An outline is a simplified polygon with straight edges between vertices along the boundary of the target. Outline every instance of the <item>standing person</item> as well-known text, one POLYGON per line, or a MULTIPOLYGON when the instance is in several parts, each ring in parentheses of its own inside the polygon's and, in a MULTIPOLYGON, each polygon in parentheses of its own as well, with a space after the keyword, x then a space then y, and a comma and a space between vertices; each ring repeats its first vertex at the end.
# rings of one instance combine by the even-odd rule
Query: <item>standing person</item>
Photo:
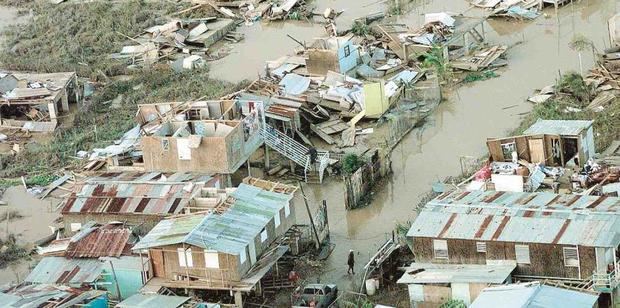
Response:
POLYGON ((354 251, 352 250, 350 250, 348 257, 347 266, 348 264, 348 269, 347 273, 349 274, 350 273, 354 275, 355 275, 354 268, 354 262, 355 264, 354 255, 354 251))

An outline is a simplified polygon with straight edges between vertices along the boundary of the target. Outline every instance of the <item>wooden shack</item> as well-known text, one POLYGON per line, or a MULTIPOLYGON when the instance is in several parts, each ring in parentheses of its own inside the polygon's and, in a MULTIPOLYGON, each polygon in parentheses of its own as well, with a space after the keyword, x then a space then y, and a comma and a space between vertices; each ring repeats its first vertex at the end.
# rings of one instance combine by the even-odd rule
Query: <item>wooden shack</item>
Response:
POLYGON ((576 157, 580 166, 584 165, 595 153, 594 135, 591 121, 565 120, 539 120, 525 131, 523 135, 501 138, 492 138, 487 140, 487 145, 491 157, 494 161, 503 162, 512 160, 512 152, 517 152, 518 158, 533 163, 540 163, 550 166, 564 166, 573 162, 576 157))
POLYGON ((46 73, 42 74, 18 72, 8 72, 0 74, 0 95, 2 99, 0 103, 0 127, 22 128, 24 130, 38 132, 52 132, 58 124, 60 112, 69 112, 69 103, 81 101, 75 72, 46 73))
POLYGON ((456 264, 516 264, 514 276, 523 279, 564 279, 582 281, 594 278, 617 280, 617 275, 608 276, 608 271, 618 272, 617 248, 620 242, 618 211, 620 199, 612 197, 569 195, 560 195, 548 193, 468 192, 446 192, 428 203, 419 214, 408 233, 417 262, 456 264))
POLYGON ((214 290, 230 290, 248 293, 272 265, 287 251, 287 247, 272 246, 275 240, 281 237, 295 222, 295 208, 291 205, 294 189, 287 189, 281 192, 265 190, 253 185, 242 184, 212 210, 202 213, 175 217, 161 221, 133 249, 142 253, 146 251, 150 260, 152 271, 149 276, 149 284, 156 287, 214 290), (257 267, 265 270, 249 270, 257 267))
POLYGON ((200 195, 203 189, 209 187, 220 188, 221 181, 218 176, 212 176, 194 175, 186 173, 165 174, 157 172, 149 173, 107 173, 88 179, 81 183, 77 183, 72 193, 64 202, 62 213, 65 233, 70 234, 77 232, 85 223, 92 221, 103 225, 113 221, 123 222, 134 226, 138 225, 147 230, 151 228, 166 216, 196 211, 194 198, 200 195))

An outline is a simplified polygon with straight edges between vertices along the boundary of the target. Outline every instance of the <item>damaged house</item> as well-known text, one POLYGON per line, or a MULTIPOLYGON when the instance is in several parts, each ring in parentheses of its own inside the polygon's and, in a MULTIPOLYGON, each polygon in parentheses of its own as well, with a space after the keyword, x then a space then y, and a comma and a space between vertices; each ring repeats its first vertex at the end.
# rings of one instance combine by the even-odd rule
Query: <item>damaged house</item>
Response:
POLYGON ((184 172, 194 172, 232 174, 262 145, 263 141, 261 134, 264 118, 262 103, 256 102, 231 101, 215 101, 179 102, 145 105, 140 105, 137 117, 138 122, 142 125, 147 134, 141 138, 145 171, 184 172))
MULTIPOLYGON (((130 40, 138 45, 125 45, 120 52, 111 55, 113 59, 125 60, 131 66, 148 67, 164 59, 168 59, 175 70, 191 69, 203 66, 209 48, 217 42, 227 37, 236 28, 237 24, 235 20, 223 18, 208 17, 204 18, 186 20, 176 19, 164 24, 155 26, 145 29, 144 33, 130 40)), ((239 39, 233 36, 232 40, 239 39)))
POLYGON ((289 189, 289 193, 280 193, 266 190, 247 184, 242 184, 229 194, 211 211, 205 213, 179 216, 164 220, 155 226, 133 249, 143 254, 147 252, 152 268, 146 288, 156 290, 162 287, 180 289, 229 290, 235 293, 235 305, 242 306, 242 292, 249 292, 254 289, 262 277, 289 248, 271 244, 282 235, 295 223, 295 210, 291 203, 295 189, 289 189))
POLYGON ((58 124, 58 118, 61 112, 69 112, 69 102, 79 102, 80 98, 77 89, 77 77, 74 72, 52 73, 41 74, 14 72, 0 73, 0 127, 17 128, 34 132, 52 132, 58 124))
POLYGON ((559 166, 564 167, 568 164, 574 164, 576 157, 578 166, 582 166, 595 155, 593 121, 567 120, 544 120, 540 119, 519 136, 486 140, 492 160, 498 162, 513 161, 513 152, 517 153, 518 159, 522 159, 531 163, 542 164, 548 166, 559 166))
POLYGON ((443 264, 480 264, 485 265, 516 264, 516 268, 512 274, 514 278, 522 281, 543 279, 578 284, 589 282, 592 289, 598 292, 613 293, 620 281, 618 251, 620 243, 620 217, 617 212, 620 201, 617 197, 600 196, 562 195, 549 193, 473 192, 454 191, 444 193, 425 205, 413 223, 407 235, 411 242, 416 261, 443 264))
POLYGON ((132 233, 132 228, 122 223, 115 222, 103 225, 91 221, 83 225, 81 229, 71 237, 54 240, 47 247, 38 247, 38 254, 45 256, 43 265, 58 263, 84 262, 100 265, 95 268, 101 270, 100 276, 94 284, 99 288, 107 289, 111 298, 122 299, 137 293, 144 283, 148 263, 132 253, 131 248, 138 238, 132 233))
POLYGON ((360 55, 360 47, 351 43, 352 35, 345 37, 334 37, 317 39, 306 51, 307 59, 305 60, 307 72, 312 75, 325 75, 330 71, 345 74, 355 68, 361 62, 360 55))
POLYGON ((200 194, 202 189, 208 187, 220 187, 220 177, 205 176, 182 173, 167 174, 156 172, 149 173, 105 173, 99 176, 90 178, 84 182, 76 184, 74 191, 64 202, 62 212, 65 233, 70 234, 77 232, 88 222, 93 221, 103 225, 113 221, 123 222, 130 225, 140 225, 148 230, 163 218, 172 215, 201 210, 193 208, 194 198, 200 194))

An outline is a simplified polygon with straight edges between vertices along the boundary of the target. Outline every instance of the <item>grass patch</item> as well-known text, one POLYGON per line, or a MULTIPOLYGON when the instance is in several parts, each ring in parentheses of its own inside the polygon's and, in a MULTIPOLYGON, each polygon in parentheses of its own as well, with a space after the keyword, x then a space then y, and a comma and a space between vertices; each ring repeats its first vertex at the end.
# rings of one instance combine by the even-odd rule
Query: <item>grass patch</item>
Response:
POLYGON ((17 240, 14 235, 10 234, 6 239, 0 239, 0 268, 4 268, 10 263, 17 260, 27 257, 29 254, 27 250, 23 247, 17 244, 17 240))
POLYGON ((134 118, 137 108, 137 104, 144 104, 169 101, 180 101, 201 98, 216 99, 228 93, 239 90, 247 84, 243 83, 237 85, 209 78, 208 69, 203 69, 176 73, 166 67, 146 71, 142 71, 139 78, 110 82, 97 92, 92 101, 85 109, 77 112, 73 125, 68 128, 59 128, 55 131, 53 140, 50 144, 33 146, 14 156, 4 157, 0 162, 0 177, 10 178, 25 175, 30 175, 29 180, 53 179, 51 175, 60 168, 67 165, 72 166, 71 162, 78 162, 72 158, 81 150, 89 150, 96 147, 107 146, 135 125, 134 118), (111 109, 109 104, 102 104, 116 97, 120 94, 124 95, 120 108, 111 109))
POLYGON ((594 120, 595 143, 596 151, 600 152, 609 146, 611 142, 620 138, 620 101, 619 97, 602 111, 598 112, 592 111, 585 108, 594 96, 591 89, 584 83, 582 77, 575 73, 569 73, 563 76, 556 87, 561 92, 544 103, 536 105, 531 112, 524 118, 519 127, 517 127, 510 135, 520 135, 538 119, 557 120, 594 120), (566 111, 569 107, 581 111, 573 112, 566 111))
POLYGON ((5 34, 6 42, 5 51, 0 54, 0 63, 4 69, 44 72, 75 71, 81 76, 91 78, 124 74, 127 66, 121 61, 108 58, 111 53, 118 52, 128 39, 122 35, 134 36, 151 26, 165 22, 167 15, 189 5, 190 4, 174 4, 170 2, 149 2, 134 0, 112 4, 108 2, 92 2, 84 5, 68 3, 56 5, 43 1, 35 2, 11 0, 7 2, 19 2, 21 6, 28 4, 35 16, 28 24, 11 26, 5 34))
POLYGON ((499 77, 500 76, 494 72, 496 71, 485 71, 481 72, 472 72, 467 74, 463 80, 463 82, 467 83, 471 83, 473 82, 487 80, 493 78, 499 77))
POLYGON ((354 153, 351 153, 344 156, 342 164, 342 170, 345 174, 349 175, 355 172, 356 171, 363 165, 364 161, 360 156, 354 153))

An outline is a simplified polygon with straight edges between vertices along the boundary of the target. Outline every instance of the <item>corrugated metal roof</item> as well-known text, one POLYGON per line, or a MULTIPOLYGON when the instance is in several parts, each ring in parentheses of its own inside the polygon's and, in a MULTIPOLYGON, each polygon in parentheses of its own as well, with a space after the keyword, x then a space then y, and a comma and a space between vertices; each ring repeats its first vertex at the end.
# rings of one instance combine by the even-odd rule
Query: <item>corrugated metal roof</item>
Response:
POLYGON ((37 283, 45 283, 65 285, 72 284, 89 284, 95 281, 100 276, 102 269, 102 262, 95 259, 67 259, 63 257, 44 257, 25 279, 26 282, 37 283))
POLYGON ((176 308, 182 305, 190 299, 189 297, 171 296, 162 295, 156 294, 140 294, 138 293, 126 299, 120 303, 115 306, 118 308, 137 308, 144 307, 146 308, 151 307, 172 308, 176 308))
POLYGON ((407 236, 463 239, 489 241, 522 242, 593 246, 598 247, 616 247, 620 242, 620 199, 616 197, 607 197, 568 195, 560 195, 543 193, 480 192, 475 191, 466 193, 458 192, 443 194, 426 204, 412 225, 407 236))
POLYGON ((121 224, 108 224, 108 225, 89 228, 87 234, 78 233, 72 238, 66 251, 65 256, 69 258, 87 258, 110 257, 120 257, 126 249, 131 233, 130 229, 121 224))
POLYGON ((91 178, 84 183, 76 184, 76 191, 66 201, 62 210, 63 214, 72 213, 119 213, 156 215, 177 214, 187 205, 190 199, 200 192, 201 188, 214 186, 218 185, 218 179, 209 176, 195 175, 184 173, 164 174, 156 172, 149 173, 107 173, 95 178, 91 178))
POLYGON ((516 264, 508 265, 483 265, 475 264, 469 265, 455 264, 412 263, 405 271, 403 275, 396 283, 403 284, 445 283, 485 283, 502 284, 509 278, 512 272, 516 268, 516 264))
POLYGON ((0 307, 56 307, 60 308, 65 307, 73 307, 77 304, 87 303, 91 300, 100 296, 106 293, 105 291, 89 290, 84 290, 76 289, 64 286, 58 286, 47 284, 23 284, 9 288, 0 292, 0 307), (47 302, 54 302, 53 306, 47 306, 47 302))
POLYGON ((593 121, 577 120, 546 120, 538 119, 536 123, 529 127, 524 133, 526 135, 549 134, 572 136, 578 135, 584 130, 589 128, 593 123, 593 121))
POLYGON ((292 199, 292 195, 266 191, 251 185, 241 184, 231 195, 235 200, 228 210, 222 214, 194 215, 164 220, 157 224, 133 249, 135 250, 181 243, 193 245, 207 249, 234 254, 241 252, 262 230, 273 217, 292 199))
POLYGON ((487 288, 482 291, 470 306, 470 308, 486 308, 497 307, 498 303, 502 303, 501 307, 510 308, 541 307, 556 307, 573 308, 593 307, 598 299, 598 296, 587 293, 570 290, 544 285, 537 283, 527 283, 523 284, 517 284, 487 288))

